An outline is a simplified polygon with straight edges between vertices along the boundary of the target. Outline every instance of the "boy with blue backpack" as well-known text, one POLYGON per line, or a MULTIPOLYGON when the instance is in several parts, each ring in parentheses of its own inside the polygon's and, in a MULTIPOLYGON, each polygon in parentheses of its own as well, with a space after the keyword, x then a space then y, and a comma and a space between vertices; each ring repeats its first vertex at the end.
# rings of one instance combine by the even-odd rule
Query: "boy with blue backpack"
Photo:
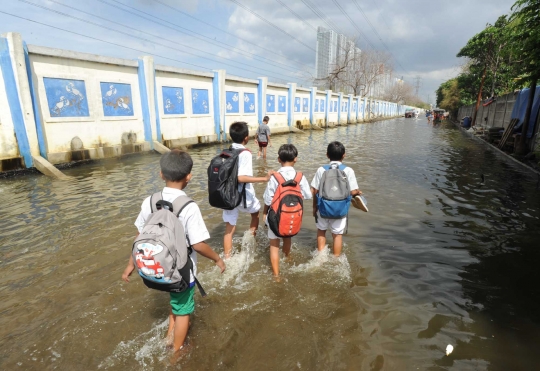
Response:
POLYGON ((223 274, 225 267, 224 262, 205 241, 210 238, 199 208, 196 203, 189 198, 183 190, 188 184, 192 177, 191 173, 193 162, 188 152, 173 150, 160 157, 160 176, 166 182, 163 190, 146 198, 143 202, 135 224, 139 232, 134 242, 129 262, 122 275, 124 282, 130 282, 129 277, 136 268, 147 287, 161 291, 169 292, 171 309, 169 317, 169 324, 167 339, 174 351, 174 358, 178 357, 178 351, 183 348, 190 324, 190 315, 194 310, 194 293, 196 284, 204 297, 205 294, 196 277, 197 253, 214 261, 223 274))
POLYGON ((327 150, 327 156, 330 160, 330 164, 319 167, 311 183, 311 189, 314 196, 313 201, 313 215, 316 219, 317 233, 317 247, 320 252, 324 249, 326 242, 326 231, 330 228, 333 238, 333 253, 336 257, 341 254, 342 246, 342 237, 346 229, 348 212, 353 198, 355 203, 361 203, 360 197, 355 197, 361 195, 353 169, 342 164, 345 154, 345 148, 343 144, 337 141, 329 143, 327 150))

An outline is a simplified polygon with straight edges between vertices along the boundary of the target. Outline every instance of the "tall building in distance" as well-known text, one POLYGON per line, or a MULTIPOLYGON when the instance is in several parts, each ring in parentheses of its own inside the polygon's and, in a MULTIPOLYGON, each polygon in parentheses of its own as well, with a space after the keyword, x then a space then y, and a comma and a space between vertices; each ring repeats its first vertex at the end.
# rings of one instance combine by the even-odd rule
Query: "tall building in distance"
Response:
POLYGON ((324 79, 328 76, 336 62, 337 53, 338 35, 335 31, 326 29, 322 27, 318 27, 317 34, 316 57, 316 79, 324 79))

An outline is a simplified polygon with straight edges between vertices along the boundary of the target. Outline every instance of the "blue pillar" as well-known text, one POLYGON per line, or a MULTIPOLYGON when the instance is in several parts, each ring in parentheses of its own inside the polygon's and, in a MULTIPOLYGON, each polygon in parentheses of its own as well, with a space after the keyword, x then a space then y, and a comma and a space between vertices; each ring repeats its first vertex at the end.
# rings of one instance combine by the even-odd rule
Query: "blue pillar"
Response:
POLYGON ((150 112, 149 108, 147 87, 144 68, 144 60, 140 58, 138 60, 138 80, 141 100, 141 104, 143 117, 143 125, 144 129, 145 141, 149 142, 151 148, 153 149, 153 144, 151 127, 150 118, 150 112))
POLYGON ((266 103, 265 105, 266 99, 265 101, 267 82, 268 81, 267 77, 259 77, 258 80, 257 95, 258 93, 258 123, 261 124, 264 116, 265 116, 266 112, 266 103))
POLYGON ((47 151, 40 112, 38 106, 37 93, 33 82, 31 65, 29 59, 29 55, 27 46, 25 42, 23 42, 23 46, 25 58, 26 69, 29 85, 32 102, 32 106, 33 110, 36 127, 36 131, 37 135, 40 154, 43 158, 47 159, 47 151))
POLYGON ((352 102, 352 94, 349 94, 348 97, 348 106, 347 119, 347 123, 350 123, 351 121, 352 102))
POLYGON ((157 89, 155 74, 155 67, 153 72, 154 80, 154 104, 155 108, 156 124, 156 131, 157 141, 161 143, 162 143, 162 135, 160 125, 160 116, 158 100, 157 89))
POLYGON ((289 83, 288 86, 289 87, 288 92, 288 105, 287 109, 288 109, 287 113, 288 121, 288 126, 291 127, 293 126, 294 116, 294 103, 296 88, 296 83, 289 83))
POLYGON ((314 107, 316 96, 317 89, 316 87, 312 87, 310 90, 310 100, 309 113, 310 121, 311 125, 315 125, 314 112, 314 107))
POLYGON ((329 116, 331 103, 332 91, 330 90, 326 90, 326 94, 325 111, 325 127, 328 127, 329 120, 329 116))
POLYGON ((339 93, 338 102, 338 125, 340 125, 341 116, 342 108, 342 103, 343 93, 339 93))
POLYGON ((16 81, 10 55, 8 42, 7 38, 0 37, 0 68, 2 72, 7 98, 20 154, 22 155, 26 167, 29 168, 33 166, 33 161, 30 149, 30 146, 26 130, 22 108, 16 83, 16 81))
POLYGON ((364 97, 363 101, 362 105, 363 103, 362 114, 362 119, 364 122, 366 113, 367 105, 367 97, 364 97))

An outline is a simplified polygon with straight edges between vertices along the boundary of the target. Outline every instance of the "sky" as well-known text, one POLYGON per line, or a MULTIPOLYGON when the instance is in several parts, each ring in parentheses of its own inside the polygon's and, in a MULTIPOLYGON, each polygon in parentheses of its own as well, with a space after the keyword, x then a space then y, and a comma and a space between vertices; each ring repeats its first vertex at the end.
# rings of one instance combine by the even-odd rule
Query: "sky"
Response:
POLYGON ((455 56, 472 36, 504 14, 508 14, 515 0, 456 0, 452 1, 432 0, 91 0, 77 1, 55 0, 0 0, 0 33, 19 32, 27 44, 45 46, 101 55, 131 59, 146 55, 153 56, 156 64, 206 71, 225 69, 228 74, 250 78, 265 76, 275 83, 297 82, 300 86, 309 87, 315 74, 316 29, 321 26, 335 30, 357 40, 361 49, 375 49, 389 51, 393 57, 395 75, 414 85, 416 76, 421 77, 420 98, 433 104, 435 97, 435 91, 441 83, 457 75, 464 60, 455 56))

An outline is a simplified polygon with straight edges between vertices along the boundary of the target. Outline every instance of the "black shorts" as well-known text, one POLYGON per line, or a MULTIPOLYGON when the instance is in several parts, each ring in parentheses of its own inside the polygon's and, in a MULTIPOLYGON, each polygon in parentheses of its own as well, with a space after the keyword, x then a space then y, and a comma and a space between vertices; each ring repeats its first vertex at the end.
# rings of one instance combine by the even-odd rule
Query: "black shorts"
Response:
POLYGON ((258 144, 260 148, 264 148, 267 147, 268 143, 266 142, 258 142, 258 144))

